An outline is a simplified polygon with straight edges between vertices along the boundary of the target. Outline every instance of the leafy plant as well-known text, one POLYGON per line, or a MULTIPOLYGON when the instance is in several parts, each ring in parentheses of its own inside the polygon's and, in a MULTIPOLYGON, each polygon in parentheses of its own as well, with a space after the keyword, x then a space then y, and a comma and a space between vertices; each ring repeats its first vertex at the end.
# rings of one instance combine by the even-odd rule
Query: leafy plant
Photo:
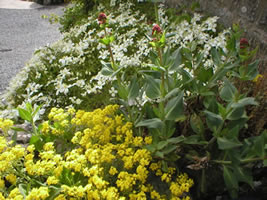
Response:
MULTIPOLYGON (((266 160, 266 131, 256 138, 248 138, 244 140, 240 138, 240 132, 244 129, 249 118, 246 113, 246 107, 259 105, 253 98, 248 97, 237 89, 234 85, 235 79, 246 80, 253 80, 258 74, 257 69, 258 61, 245 65, 241 64, 251 58, 250 53, 243 50, 239 52, 239 32, 233 32, 228 39, 227 50, 214 47, 211 48, 211 63, 207 68, 203 53, 198 53, 198 45, 192 41, 188 47, 180 47, 175 50, 165 47, 166 39, 166 34, 158 25, 154 25, 150 44, 155 49, 151 53, 150 63, 146 65, 149 69, 137 71, 135 75, 127 77, 122 66, 114 61, 111 49, 110 50, 111 64, 104 64, 102 71, 103 75, 116 77, 113 85, 118 91, 120 101, 125 108, 125 116, 134 123, 136 128, 145 127, 142 134, 150 134, 153 138, 153 143, 147 146, 155 158, 160 160, 164 170, 171 163, 179 159, 189 168, 200 172, 199 193, 206 194, 206 180, 209 175, 209 168, 220 168, 219 176, 223 176, 226 187, 232 198, 236 198, 239 190, 239 182, 244 182, 253 187, 251 168, 247 163, 266 160), (140 110, 136 115, 136 108, 132 107, 131 102, 138 102, 137 98, 144 95, 149 99, 140 110), (130 80, 130 84, 126 84, 126 80, 130 80)), ((108 42, 106 48, 111 48, 108 42)))

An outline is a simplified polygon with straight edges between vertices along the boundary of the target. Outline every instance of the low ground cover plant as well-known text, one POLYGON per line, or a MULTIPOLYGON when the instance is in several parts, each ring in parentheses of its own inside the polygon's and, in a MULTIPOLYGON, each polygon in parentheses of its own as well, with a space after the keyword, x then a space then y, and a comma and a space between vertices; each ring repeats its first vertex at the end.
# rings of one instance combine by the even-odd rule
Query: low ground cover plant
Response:
MULTIPOLYGON (((261 169, 266 165, 266 156, 267 132, 261 128, 257 134, 251 133, 249 127, 252 111, 259 103, 244 86, 248 83, 260 86, 262 78, 257 69, 259 61, 254 58, 256 51, 251 49, 247 39, 242 38, 238 26, 219 32, 217 28, 217 17, 203 17, 198 14, 178 19, 167 15, 164 4, 154 7, 155 15, 154 22, 149 21, 154 17, 143 15, 138 10, 136 4, 114 1, 105 6, 96 1, 97 11, 92 13, 82 24, 64 33, 63 39, 36 52, 33 58, 20 74, 14 79, 3 99, 10 108, 19 107, 18 112, 21 118, 32 125, 32 136, 28 153, 19 157, 23 163, 20 168, 27 171, 27 178, 23 178, 13 186, 3 188, 3 195, 7 198, 13 188, 16 193, 18 186, 20 193, 15 194, 29 198, 36 193, 35 187, 44 192, 40 199, 53 198, 63 199, 77 197, 81 198, 124 199, 190 199, 188 193, 193 181, 181 172, 186 171, 188 175, 194 179, 194 190, 190 191, 194 198, 204 199, 215 194, 223 194, 226 188, 231 198, 236 198, 242 187, 247 185, 254 187, 253 170, 256 165, 261 169), (41 119, 45 121, 38 126, 37 117, 39 112, 45 113, 41 119), (116 105, 94 110, 112 102, 116 105), (25 180, 32 180, 30 186, 25 186, 25 180), (39 172, 40 166, 46 167, 50 169, 39 172), (56 169, 56 163, 61 165, 61 169, 56 169)), ((0 126, 5 134, 14 122, 1 118, 0 126)), ((2 179, 9 184, 13 176, 3 170, 2 179)), ((1 155, 20 147, 4 146, 1 155)), ((2 137, 2 144, 6 143, 2 137)), ((2 163, 6 163, 5 156, 2 163)))
MULTIPOLYGON (((19 145, 13 145, 12 142, 7 142, 4 137, 0 137, 0 150, 1 154, 0 159, 0 199, 108 199, 112 200, 117 199, 191 199, 187 195, 194 182, 185 174, 180 172, 174 167, 169 167, 167 172, 162 171, 161 164, 152 158, 151 152, 144 148, 144 144, 150 144, 153 139, 149 136, 144 138, 133 135, 132 124, 125 121, 122 115, 116 115, 119 105, 109 105, 102 110, 98 108, 92 112, 86 112, 82 110, 76 112, 73 108, 66 111, 54 107, 49 114, 49 121, 44 122, 40 131, 31 141, 32 144, 25 149, 19 145)), ((9 125, 2 126, 1 128, 7 130, 9 125)))

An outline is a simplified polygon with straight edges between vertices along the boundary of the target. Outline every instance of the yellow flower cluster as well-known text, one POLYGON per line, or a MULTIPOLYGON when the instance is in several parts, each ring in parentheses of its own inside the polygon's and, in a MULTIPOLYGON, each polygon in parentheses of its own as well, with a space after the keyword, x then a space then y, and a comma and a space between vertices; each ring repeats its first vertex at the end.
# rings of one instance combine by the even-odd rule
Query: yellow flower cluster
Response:
POLYGON ((9 142, 8 144, 6 140, 4 137, 0 137, 0 188, 4 188, 5 186, 4 182, 4 178, 11 184, 15 185, 17 177, 16 178, 14 166, 21 164, 24 154, 25 149, 19 145, 13 146, 15 147, 10 147, 9 142))
POLYGON ((8 119, 6 119, 0 118, 0 128, 3 132, 4 134, 8 134, 7 133, 10 128, 11 127, 15 124, 14 123, 12 120, 8 119))
MULTIPOLYGON (((112 200, 116 199, 121 200, 170 199, 190 199, 186 194, 193 185, 193 181, 184 174, 179 175, 175 168, 169 168, 167 173, 162 171, 160 162, 154 162, 150 152, 144 148, 144 145, 152 143, 152 137, 137 137, 133 135, 132 124, 125 121, 122 115, 117 115, 118 105, 110 105, 102 109, 98 109, 90 112, 70 110, 66 112, 61 109, 53 109, 49 115, 50 122, 44 122, 42 130, 44 135, 47 135, 62 132, 62 126, 69 130, 69 127, 74 127, 75 132, 71 140, 73 144, 69 144, 69 148, 61 154, 57 153, 56 143, 50 142, 44 144, 43 149, 37 156, 33 145, 28 145, 26 153, 21 153, 20 147, 16 147, 9 148, 3 138, 0 138, 0 146, 1 154, 0 158, 3 157, 3 169, 12 168, 12 164, 9 160, 24 158, 23 168, 26 172, 26 176, 39 178, 42 183, 31 188, 26 197, 25 200, 37 199, 39 200, 46 199, 50 193, 56 194, 53 198, 57 200, 73 199, 78 200, 88 199, 89 200, 96 200, 101 199, 112 200), (159 183, 169 187, 168 191, 158 191, 154 181, 150 181, 156 177, 159 183), (51 121, 61 123, 60 127, 51 125, 51 121), (13 157, 8 158, 4 153, 13 152, 13 157), (61 122, 67 120, 62 124, 61 122)), ((0 193, 0 200, 7 199, 24 199, 16 186, 10 193, 0 193)), ((1 174, 0 187, 2 185, 5 191, 4 179, 17 186, 17 178, 12 172, 1 174)))

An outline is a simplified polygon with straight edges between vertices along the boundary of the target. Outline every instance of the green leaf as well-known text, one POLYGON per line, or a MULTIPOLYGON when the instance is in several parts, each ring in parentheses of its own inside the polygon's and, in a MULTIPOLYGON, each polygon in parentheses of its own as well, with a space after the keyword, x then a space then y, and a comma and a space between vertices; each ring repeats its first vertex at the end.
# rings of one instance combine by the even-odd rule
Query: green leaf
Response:
POLYGON ((167 144, 169 145, 165 147, 162 151, 165 155, 170 153, 174 151, 177 147, 177 146, 169 144, 167 144))
POLYGON ((213 113, 209 111, 205 110, 204 113, 205 113, 207 118, 206 119, 208 127, 214 132, 218 131, 216 130, 218 129, 222 126, 224 121, 223 120, 221 116, 217 114, 213 113))
POLYGON ((265 142, 263 137, 259 136, 258 136, 256 137, 255 138, 254 143, 253 147, 254 147, 253 149, 256 155, 262 158, 264 158, 265 154, 265 142))
POLYGON ((160 41, 161 46, 164 46, 166 40, 165 33, 166 35, 165 30, 161 37, 159 43, 160 41))
POLYGON ((237 120, 241 118, 247 118, 245 114, 245 110, 244 107, 238 107, 236 108, 235 108, 230 112, 228 114, 226 118, 226 119, 231 120, 237 120))
POLYGON ((32 111, 32 107, 31 103, 27 102, 26 105, 26 110, 30 113, 32 113, 33 109, 32 111))
POLYGON ((109 45, 110 43, 111 42, 109 37, 105 37, 101 39, 100 38, 100 42, 104 44, 105 45, 109 45))
POLYGON ((182 51, 183 55, 187 60, 192 61, 193 59, 192 54, 190 50, 191 49, 186 48, 183 48, 182 51))
POLYGON ((170 138, 167 140, 170 144, 171 143, 175 144, 183 142, 185 139, 185 138, 182 134, 181 136, 170 138))
POLYGON ((198 135, 203 135, 204 131, 204 127, 203 123, 201 119, 198 115, 194 114, 193 114, 190 119, 190 123, 191 127, 195 133, 200 134, 198 135))
POLYGON ((159 151, 158 150, 155 154, 155 156, 163 159, 164 157, 164 156, 163 152, 159 151))
POLYGON ((119 97, 125 100, 125 98, 126 100, 128 96, 128 92, 127 87, 126 89, 123 85, 119 85, 118 90, 119 97))
POLYGON ((206 141, 202 141, 200 136, 198 135, 192 135, 190 136, 185 138, 184 142, 182 143, 186 144, 190 144, 201 145, 205 145, 209 143, 206 141))
POLYGON ((169 68, 170 69, 168 69, 170 73, 175 72, 176 72, 178 68, 182 63, 182 58, 180 50, 181 52, 181 48, 179 48, 175 50, 172 54, 172 58, 174 62, 173 63, 169 68))
POLYGON ((146 145, 145 148, 151 152, 152 152, 152 153, 156 151, 156 146, 153 144, 149 144, 151 145, 146 145))
POLYGON ((29 122, 32 122, 32 118, 31 113, 24 109, 20 108, 18 108, 19 114, 20 117, 25 120, 29 122))
POLYGON ((232 104, 231 106, 232 108, 236 108, 243 107, 249 105, 256 105, 254 106, 258 105, 258 104, 253 97, 249 97, 241 99, 237 102, 232 104))
POLYGON ((246 66, 241 66, 239 70, 239 71, 241 75, 241 79, 246 80, 253 80, 258 74, 258 70, 259 60, 256 60, 256 61, 246 66))
POLYGON ((128 97, 130 99, 134 99, 138 96, 140 91, 139 92, 139 87, 136 76, 131 80, 128 90, 129 90, 128 97))
POLYGON ((220 92, 220 97, 224 100, 228 102, 232 101, 234 98, 237 91, 237 90, 231 83, 228 79, 225 79, 224 81, 224 85, 220 92))
POLYGON ((32 115, 34 117, 39 111, 42 106, 43 105, 39 105, 34 111, 32 115))
POLYGON ((169 144, 168 141, 160 141, 156 146, 157 150, 161 150, 169 144))
POLYGON ((154 119, 149 119, 141 121, 142 122, 137 123, 136 127, 140 127, 144 126, 149 128, 153 128, 160 129, 164 126, 164 123, 158 118, 152 118, 154 119))
POLYGON ((212 77, 213 73, 213 69, 211 68, 205 69, 204 67, 200 67, 195 70, 195 71, 197 79, 203 82, 207 82, 212 77))
POLYGON ((152 98, 150 99, 155 99, 160 97, 161 92, 160 91, 160 80, 158 79, 154 79, 153 77, 146 75, 147 82, 146 93, 147 97, 152 98))
POLYGON ((28 132, 24 129, 19 127, 11 127, 12 130, 20 132, 28 132))
POLYGON ((179 88, 174 88, 174 89, 170 91, 170 92, 166 94, 163 100, 165 101, 174 96, 178 95, 179 91, 180 92, 179 88))
POLYGON ((224 165, 223 166, 223 173, 224 181, 228 190, 230 193, 232 197, 236 197, 235 191, 239 190, 238 189, 238 180, 237 182, 235 175, 234 177, 234 173, 231 170, 231 169, 224 165))
POLYGON ((178 95, 170 100, 168 102, 164 110, 165 114, 165 118, 168 120, 174 120, 182 116, 183 112, 183 91, 180 91, 178 95))
POLYGON ((246 170, 238 166, 234 166, 234 170, 235 178, 236 176, 238 180, 243 182, 248 183, 253 189, 254 184, 253 183, 253 178, 249 170, 246 170))
POLYGON ((27 186, 26 184, 19 184, 18 189, 19 187, 19 191, 23 196, 25 199, 27 195, 27 188, 26 190, 27 186))
POLYGON ((43 145, 43 141, 41 137, 36 135, 33 135, 30 140, 30 144, 33 144, 38 151, 40 151, 42 149, 43 145))
POLYGON ((212 77, 210 81, 209 79, 209 86, 207 87, 211 87, 217 84, 217 80, 222 80, 222 79, 225 75, 228 72, 232 69, 238 66, 239 65, 239 61, 238 61, 234 63, 231 62, 224 65, 217 70, 212 77))
POLYGON ((212 48, 211 51, 212 59, 214 63, 216 66, 220 66, 221 65, 221 61, 220 57, 221 57, 219 54, 218 50, 216 48, 212 48))
POLYGON ((109 37, 110 43, 112 43, 115 39, 115 37, 113 35, 109 37))
POLYGON ((103 62, 101 62, 103 66, 102 71, 101 69, 101 74, 105 76, 111 76, 114 72, 114 71, 111 66, 110 64, 103 62))
POLYGON ((223 150, 227 150, 235 148, 242 146, 242 143, 239 142, 238 139, 235 138, 231 139, 232 140, 223 137, 219 137, 218 139, 217 137, 217 141, 219 149, 223 150))

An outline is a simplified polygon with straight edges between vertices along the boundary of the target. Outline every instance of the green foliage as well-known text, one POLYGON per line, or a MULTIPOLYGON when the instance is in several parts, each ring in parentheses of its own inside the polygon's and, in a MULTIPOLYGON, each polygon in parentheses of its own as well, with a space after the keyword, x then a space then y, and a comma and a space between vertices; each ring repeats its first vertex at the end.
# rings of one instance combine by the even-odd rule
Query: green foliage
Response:
MULTIPOLYGON (((151 57, 148 70, 141 70, 137 72, 139 76, 134 76, 135 86, 135 91, 139 90, 142 95, 146 95, 149 99, 143 108, 147 112, 140 112, 133 122, 136 128, 145 127, 153 139, 153 143, 146 147, 153 153, 154 157, 161 160, 166 166, 180 158, 190 168, 199 172, 202 180, 199 184, 199 192, 205 194, 207 186, 206 180, 209 175, 209 166, 221 169, 218 176, 222 175, 227 189, 232 198, 237 198, 240 182, 244 182, 252 186, 251 166, 246 166, 248 162, 262 161, 266 160, 266 132, 257 137, 240 140, 240 133, 244 128, 249 118, 246 113, 246 107, 259 105, 253 98, 239 92, 233 83, 237 77, 241 80, 253 80, 258 74, 257 67, 258 61, 245 65, 239 64, 249 59, 249 53, 239 52, 238 50, 239 33, 233 33, 228 40, 228 49, 212 48, 210 56, 215 68, 205 68, 202 54, 197 52, 199 47, 193 41, 189 47, 179 48, 175 50, 165 47, 165 32, 159 32, 154 35, 153 42, 149 42, 156 52, 151 52, 151 57), (190 71, 184 69, 181 64, 185 65, 190 71), (180 127, 184 128, 183 132, 179 132, 180 127), (187 158, 198 158, 192 160, 187 158)), ((123 69, 109 74, 118 78, 113 83, 114 87, 123 88, 123 92, 118 94, 128 111, 134 109, 128 100, 130 89, 119 79, 123 76, 123 69)))

